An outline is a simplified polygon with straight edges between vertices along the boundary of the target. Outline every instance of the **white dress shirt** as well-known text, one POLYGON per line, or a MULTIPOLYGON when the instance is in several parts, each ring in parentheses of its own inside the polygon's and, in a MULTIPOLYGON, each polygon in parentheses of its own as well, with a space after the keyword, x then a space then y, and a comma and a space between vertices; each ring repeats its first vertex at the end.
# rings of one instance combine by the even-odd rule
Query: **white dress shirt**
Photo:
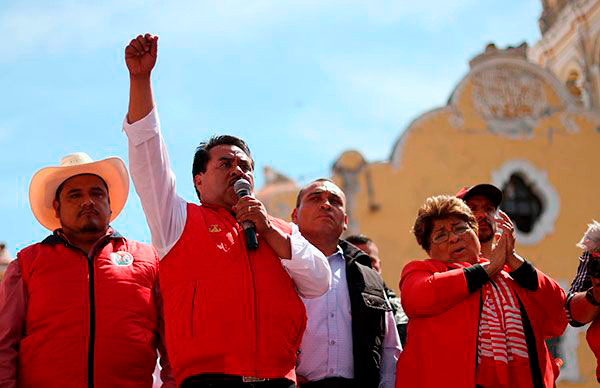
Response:
MULTIPOLYGON (((155 107, 146 117, 132 124, 124 120, 123 128, 129 139, 129 168, 136 191, 140 199, 152 237, 152 242, 158 253, 160 259, 164 258, 181 236, 185 227, 187 212, 187 202, 176 194, 175 187, 175 176, 170 166, 167 150, 161 135, 158 114, 155 107)), ((300 295, 306 298, 312 298, 322 295, 328 290, 331 277, 329 265, 324 255, 301 236, 297 228, 292 224, 293 231, 290 239, 292 256, 290 260, 281 260, 282 264, 293 280, 300 295)))
MULTIPOLYGON (((349 292, 346 277, 346 262, 339 246, 338 251, 327 258, 331 267, 332 277, 331 287, 325 295, 311 299, 303 299, 307 314, 307 326, 301 344, 298 359, 297 374, 304 377, 309 381, 316 381, 331 377, 354 378, 354 366, 352 332, 352 315, 349 292)), ((395 384, 395 373, 398 356, 402 349, 396 328, 392 311, 386 311, 386 331, 383 342, 383 357, 380 372, 380 382, 379 387, 393 388, 395 384)))

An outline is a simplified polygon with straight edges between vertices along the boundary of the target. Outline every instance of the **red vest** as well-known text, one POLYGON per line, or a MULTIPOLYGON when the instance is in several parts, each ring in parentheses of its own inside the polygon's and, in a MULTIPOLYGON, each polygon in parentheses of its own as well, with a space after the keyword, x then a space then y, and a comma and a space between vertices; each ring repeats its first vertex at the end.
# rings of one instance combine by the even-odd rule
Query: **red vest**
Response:
POLYGON ((90 263, 83 251, 69 246, 61 239, 55 236, 51 236, 41 243, 32 245, 19 252, 17 256, 28 298, 24 335, 20 343, 17 378, 20 387, 87 387, 91 376, 95 387, 151 387, 156 358, 157 314, 153 291, 157 277, 158 261, 155 253, 150 246, 121 238, 110 238, 90 263), (133 262, 128 264, 129 255, 115 252, 127 252, 133 256, 133 262))
POLYGON ((589 327, 586 334, 586 338, 589 346, 595 355, 597 361, 596 368, 596 377, 599 383, 600 381, 600 319, 595 319, 589 327))
MULTIPOLYGON (((296 291, 292 280, 282 265, 281 261, 265 240, 260 237, 257 251, 246 251, 244 232, 234 218, 222 207, 188 204, 186 224, 183 233, 175 245, 160 262, 160 281, 164 304, 165 333, 169 358, 177 384, 191 376, 205 373, 226 374, 267 378, 287 378, 295 381, 296 356, 306 323, 305 309, 296 291)), ((287 223, 271 217, 271 222, 285 233, 290 234, 292 230, 287 223)))

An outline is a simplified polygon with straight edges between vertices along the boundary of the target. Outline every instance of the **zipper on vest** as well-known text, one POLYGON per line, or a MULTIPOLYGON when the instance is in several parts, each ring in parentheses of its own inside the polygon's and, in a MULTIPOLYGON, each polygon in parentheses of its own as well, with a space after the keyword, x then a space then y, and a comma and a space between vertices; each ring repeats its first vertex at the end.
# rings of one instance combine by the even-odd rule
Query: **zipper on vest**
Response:
POLYGON ((67 241, 64 242, 65 247, 81 252, 86 260, 88 268, 88 274, 89 278, 88 282, 89 290, 89 301, 90 313, 89 326, 90 332, 88 346, 88 388, 94 388, 94 362, 95 328, 95 304, 94 281, 94 271, 93 260, 97 252, 98 252, 105 246, 109 239, 107 236, 106 236, 97 241, 90 252, 91 256, 81 249, 71 244, 67 241), (102 244, 98 245, 101 240, 102 240, 102 244))
POLYGON ((89 290, 89 297, 90 315, 89 324, 90 332, 88 346, 88 388, 94 388, 94 354, 95 332, 95 307, 94 284, 94 275, 93 258, 91 258, 81 249, 72 245, 65 241, 64 245, 69 248, 78 251, 82 253, 86 260, 88 268, 88 274, 89 278, 88 282, 89 290))
POLYGON ((90 316, 90 331, 88 347, 88 388, 94 388, 94 354, 95 332, 95 308, 94 285, 94 275, 93 258, 87 258, 89 277, 89 294, 90 316))
MULTIPOLYGON (((259 331, 258 326, 258 321, 257 300, 255 280, 253 262, 250 258, 250 253, 247 249, 245 242, 245 238, 241 238, 246 255, 249 265, 251 277, 254 302, 254 318, 255 332, 254 341, 255 339, 254 348, 254 376, 258 378, 257 365, 257 360, 258 338, 259 331)), ((238 232, 242 228, 238 225, 238 232)))

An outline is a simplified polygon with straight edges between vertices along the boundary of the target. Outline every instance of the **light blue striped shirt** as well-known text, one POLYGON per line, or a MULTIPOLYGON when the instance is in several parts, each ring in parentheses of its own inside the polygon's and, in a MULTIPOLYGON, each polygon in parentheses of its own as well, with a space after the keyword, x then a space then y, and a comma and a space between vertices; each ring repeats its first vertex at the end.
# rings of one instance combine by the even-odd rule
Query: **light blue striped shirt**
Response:
MULTIPOLYGON (((297 374, 304 377, 310 381, 316 381, 331 377, 354 378, 353 348, 352 337, 352 320, 350 300, 346 277, 346 265, 340 246, 338 251, 327 258, 331 267, 332 281, 329 291, 322 296, 310 299, 302 298, 305 305, 307 314, 307 325, 300 348, 298 359, 297 374)), ((393 388, 395 384, 395 367, 398 356, 401 351, 400 341, 395 325, 393 314, 390 310, 386 315, 386 332, 383 343, 384 347, 382 365, 380 372, 380 387, 393 388)))

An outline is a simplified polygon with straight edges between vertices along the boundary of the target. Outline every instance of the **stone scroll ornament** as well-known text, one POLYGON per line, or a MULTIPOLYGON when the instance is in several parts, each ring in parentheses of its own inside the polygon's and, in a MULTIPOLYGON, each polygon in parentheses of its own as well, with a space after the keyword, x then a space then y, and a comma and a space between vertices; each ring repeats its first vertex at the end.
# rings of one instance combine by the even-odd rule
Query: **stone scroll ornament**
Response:
POLYGON ((544 114, 547 104, 542 81, 532 73, 519 66, 506 64, 486 68, 472 75, 472 95, 474 108, 481 114, 488 124, 488 128, 490 131, 517 137, 531 134, 534 125, 538 118, 544 114))

